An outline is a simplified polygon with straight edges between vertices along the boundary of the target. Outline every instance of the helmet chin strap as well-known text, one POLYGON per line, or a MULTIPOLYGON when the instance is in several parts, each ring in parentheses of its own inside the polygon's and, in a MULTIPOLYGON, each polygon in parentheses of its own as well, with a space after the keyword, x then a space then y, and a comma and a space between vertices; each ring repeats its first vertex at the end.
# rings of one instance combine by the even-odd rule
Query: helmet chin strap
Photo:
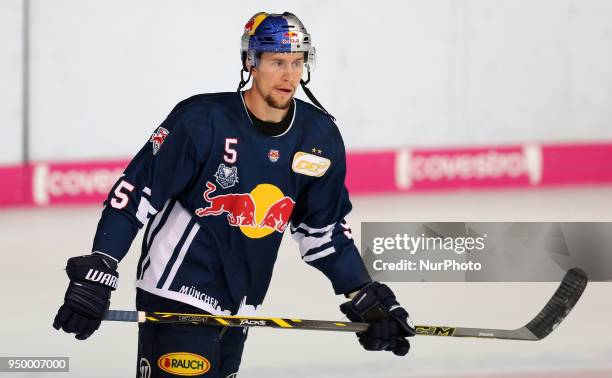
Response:
POLYGON ((310 79, 310 69, 308 69, 307 72, 307 79, 304 81, 302 78, 300 81, 301 86, 303 90, 312 103, 319 108, 328 116, 335 122, 336 120, 321 104, 315 97, 310 90, 306 85, 309 83, 310 79))
POLYGON ((237 92, 240 92, 243 87, 250 81, 251 75, 251 70, 247 71, 243 68, 240 72, 240 82, 238 86, 237 92), (245 81, 243 74, 244 72, 248 72, 248 75, 245 81))

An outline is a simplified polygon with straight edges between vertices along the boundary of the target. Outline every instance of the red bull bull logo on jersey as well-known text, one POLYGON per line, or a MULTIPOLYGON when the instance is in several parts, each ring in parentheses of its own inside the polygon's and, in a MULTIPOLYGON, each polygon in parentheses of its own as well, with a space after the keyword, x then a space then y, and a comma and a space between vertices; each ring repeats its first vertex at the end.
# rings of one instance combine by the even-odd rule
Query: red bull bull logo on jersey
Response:
POLYGON ((279 232, 283 233, 288 223, 295 203, 290 197, 284 197, 276 202, 267 210, 265 215, 263 219, 259 225, 261 227, 266 227, 274 229, 279 232))
POLYGON ((217 189, 215 183, 207 182, 207 188, 204 192, 204 199, 211 204, 205 208, 197 208, 196 215, 200 217, 215 215, 221 215, 227 212, 227 218, 230 225, 235 226, 255 226, 255 203, 249 193, 235 193, 213 196, 210 195, 217 189))
POLYGON ((242 233, 251 238, 261 238, 276 232, 283 233, 289 222, 295 203, 292 198, 285 196, 279 188, 271 184, 259 184, 249 193, 233 193, 213 195, 217 188, 215 183, 207 182, 203 197, 210 204, 206 207, 196 209, 195 214, 200 217, 226 215, 229 225, 239 227, 242 233))

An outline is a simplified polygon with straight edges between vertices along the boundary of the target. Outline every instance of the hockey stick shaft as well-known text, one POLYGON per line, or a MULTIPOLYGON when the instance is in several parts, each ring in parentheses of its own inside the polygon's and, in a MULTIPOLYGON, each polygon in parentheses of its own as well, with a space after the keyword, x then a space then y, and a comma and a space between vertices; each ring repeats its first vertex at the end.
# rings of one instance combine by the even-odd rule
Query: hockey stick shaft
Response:
MULTIPOLYGON (((430 336, 464 337, 517 340, 540 340, 552 332, 563 320, 575 305, 582 294, 588 281, 586 274, 579 269, 574 268, 568 271, 556 292, 534 319, 523 327, 513 330, 459 327, 420 325, 415 326, 417 335, 430 336)), ((189 314, 158 312, 126 311, 109 310, 105 316, 104 320, 146 323, 160 323, 191 324, 236 327, 268 327, 286 329, 318 330, 352 332, 362 332, 367 330, 369 323, 279 318, 214 315, 204 314, 189 314)))
POLYGON ((105 316, 105 320, 134 322, 145 323, 159 323, 192 324, 235 327, 265 327, 289 329, 321 330, 354 332, 361 332, 367 330, 369 324, 363 323, 317 320, 243 316, 234 316, 199 314, 167 313, 163 312, 123 311, 109 310, 105 316))

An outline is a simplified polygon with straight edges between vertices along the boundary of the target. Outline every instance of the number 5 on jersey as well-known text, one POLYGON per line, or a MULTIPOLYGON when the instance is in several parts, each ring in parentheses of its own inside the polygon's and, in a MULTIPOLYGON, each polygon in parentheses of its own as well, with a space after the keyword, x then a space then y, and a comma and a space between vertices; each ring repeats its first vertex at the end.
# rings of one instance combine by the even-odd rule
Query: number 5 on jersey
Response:
POLYGON ((225 141, 225 148, 224 161, 227 163, 232 164, 236 162, 237 158, 237 153, 236 149, 232 147, 233 144, 237 144, 238 142, 237 138, 226 138, 225 141))
POLYGON ((116 196, 111 199, 110 203, 112 207, 118 209, 122 209, 126 207, 129 202, 129 198, 127 193, 134 191, 134 186, 126 181, 122 180, 119 184, 114 191, 114 196, 116 196))

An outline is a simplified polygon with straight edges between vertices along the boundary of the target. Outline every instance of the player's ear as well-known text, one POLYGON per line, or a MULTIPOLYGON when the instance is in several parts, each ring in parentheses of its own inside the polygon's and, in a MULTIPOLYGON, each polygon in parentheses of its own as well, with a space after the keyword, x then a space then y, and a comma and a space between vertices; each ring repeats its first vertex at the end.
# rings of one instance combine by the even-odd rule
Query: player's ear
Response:
POLYGON ((253 78, 256 78, 257 76, 258 71, 256 66, 250 65, 252 64, 247 64, 247 68, 251 74, 253 78))

